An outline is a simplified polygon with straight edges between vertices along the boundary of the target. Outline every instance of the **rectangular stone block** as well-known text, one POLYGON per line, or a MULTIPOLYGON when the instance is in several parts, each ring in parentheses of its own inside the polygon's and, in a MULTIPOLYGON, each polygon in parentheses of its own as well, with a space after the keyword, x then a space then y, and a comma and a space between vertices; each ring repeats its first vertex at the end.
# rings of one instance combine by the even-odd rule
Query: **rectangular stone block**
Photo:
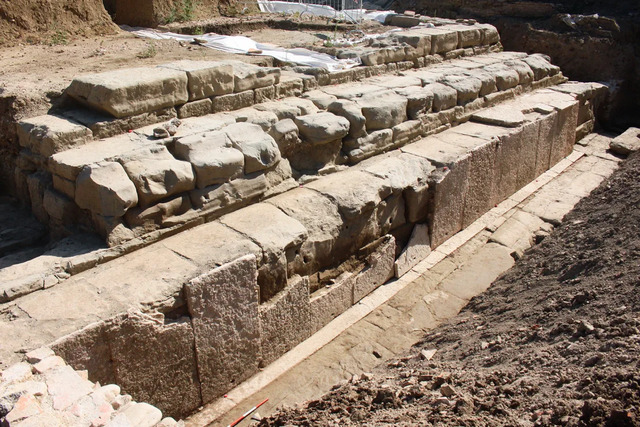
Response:
POLYGON ((313 333, 317 331, 348 309, 353 305, 353 290, 355 283, 355 276, 351 273, 346 272, 333 280, 331 285, 325 286, 312 294, 310 302, 311 316, 311 330, 313 333))
POLYGON ((65 111, 64 115, 88 127, 93 133, 95 139, 107 138, 122 134, 134 129, 138 129, 150 125, 165 122, 177 117, 177 113, 175 107, 169 107, 158 110, 118 119, 107 114, 96 111, 85 109, 76 109, 65 111))
POLYGON ((258 371, 261 353, 256 260, 255 255, 249 255, 215 269, 189 282, 184 288, 195 337, 195 346, 203 403, 207 403, 222 395, 258 371))
POLYGON ((211 113, 212 111, 213 104, 211 99, 208 98, 190 102, 183 105, 177 109, 178 117, 182 119, 193 117, 203 116, 211 113))
POLYGON ((234 77, 232 65, 213 61, 203 61, 183 60, 165 64, 158 66, 160 67, 185 72, 188 78, 188 84, 189 100, 192 101, 207 98, 214 96, 228 94, 234 92, 234 77))
POLYGON ((215 113, 226 111, 231 111, 252 106, 254 103, 254 94, 253 90, 247 90, 247 91, 218 96, 212 98, 213 106, 212 110, 215 113))
POLYGON ((432 55, 445 53, 456 49, 458 45, 458 35, 457 31, 451 30, 447 30, 435 28, 420 29, 421 33, 431 36, 432 45, 430 54, 432 55))
POLYGON ((373 252, 368 255, 365 260, 366 264, 363 270, 359 272, 355 278, 353 293, 353 301, 356 303, 393 277, 394 273, 395 252, 396 248, 395 240, 393 236, 387 235, 369 245, 369 248, 363 248, 363 251, 373 248, 373 252))
POLYGON ((260 319, 260 331, 262 355, 262 365, 265 366, 271 363, 311 335, 311 312, 309 300, 309 278, 297 276, 291 279, 285 288, 270 300, 259 307, 260 319))
POLYGON ((116 382, 127 394, 131 394, 135 400, 147 402, 156 406, 165 414, 178 418, 186 416, 202 405, 195 348, 193 327, 187 316, 176 321, 165 323, 162 315, 154 317, 138 312, 129 312, 123 319, 116 321, 107 331, 109 349, 115 372, 116 382))
POLYGON ((229 64, 233 67, 234 79, 234 92, 238 93, 253 89, 272 86, 279 83, 281 72, 279 68, 266 67, 262 67, 252 64, 246 63, 239 61, 224 61, 224 63, 229 64))
POLYGON ((428 224, 416 224, 414 227, 406 247, 403 250, 395 262, 395 277, 399 277, 403 276, 431 253, 428 224))
POLYGON ((297 97, 301 96, 304 88, 302 79, 298 77, 287 75, 281 77, 279 84, 275 84, 276 98, 297 97))
POLYGON ((43 156, 48 157, 55 153, 66 150, 73 147, 85 144, 91 141, 93 136, 90 129, 68 119, 52 115, 44 115, 36 117, 22 120, 17 124, 17 131, 20 145, 30 150, 43 156))
POLYGON ((57 175, 52 175, 53 188, 72 199, 76 198, 75 197, 75 182, 61 177, 57 175))
POLYGON ((78 77, 74 79, 67 90, 67 94, 73 98, 97 110, 106 112, 115 117, 120 118, 157 110, 185 103, 189 99, 187 87, 188 79, 185 72, 154 67, 138 68, 123 69, 78 77))
POLYGON ((276 98, 276 86, 268 86, 261 88, 256 88, 254 91, 254 99, 256 104, 264 102, 270 101, 276 98))

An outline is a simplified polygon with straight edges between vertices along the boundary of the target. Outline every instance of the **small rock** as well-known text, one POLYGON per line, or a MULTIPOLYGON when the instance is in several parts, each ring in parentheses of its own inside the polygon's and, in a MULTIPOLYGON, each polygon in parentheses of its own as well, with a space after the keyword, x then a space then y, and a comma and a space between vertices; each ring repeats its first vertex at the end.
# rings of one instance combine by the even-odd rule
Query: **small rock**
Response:
POLYGON ((166 129, 170 136, 174 136, 178 131, 178 129, 176 126, 172 125, 164 125, 165 129, 166 129))
POLYGON ((158 127, 153 130, 154 137, 158 139, 162 139, 167 138, 170 136, 169 131, 164 127, 158 127))
POLYGON ((42 360, 34 365, 35 372, 41 374, 55 367, 64 366, 65 364, 64 360, 58 356, 52 355, 42 360))
POLYGON ((586 321, 582 320, 578 322, 577 334, 582 335, 586 335, 590 334, 594 332, 595 328, 593 325, 586 321))
POLYGON ((456 391, 451 385, 447 384, 443 384, 440 388, 440 391, 443 396, 447 397, 451 397, 455 395, 456 395, 456 391))
POLYGON ((32 376, 32 368, 30 364, 22 362, 11 366, 2 372, 2 382, 7 383, 17 382, 24 381, 28 379, 32 376))
POLYGON ((41 407, 36 397, 32 395, 22 395, 18 400, 12 410, 7 415, 5 418, 6 421, 11 424, 16 421, 32 416, 37 415, 43 412, 41 407))
POLYGON ((130 403, 132 402, 132 397, 129 395, 121 395, 116 397, 115 398, 111 403, 113 408, 113 409, 118 410, 124 407, 130 403))
POLYGON ((421 350, 421 355, 424 360, 431 360, 435 354, 437 350, 435 349, 431 349, 427 350, 421 350))
POLYGON ((171 125, 176 127, 180 127, 182 123, 181 119, 175 118, 168 123, 171 125))

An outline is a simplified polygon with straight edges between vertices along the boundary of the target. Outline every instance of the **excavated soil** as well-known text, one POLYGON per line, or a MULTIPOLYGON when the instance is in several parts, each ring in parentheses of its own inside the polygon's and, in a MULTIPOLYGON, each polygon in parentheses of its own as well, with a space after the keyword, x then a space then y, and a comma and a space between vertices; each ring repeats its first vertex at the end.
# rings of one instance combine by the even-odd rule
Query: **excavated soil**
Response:
POLYGON ((261 422, 261 426, 304 425, 400 425, 527 426, 531 425, 602 426, 640 426, 640 233, 640 154, 623 162, 622 167, 587 198, 582 200, 553 234, 531 249, 484 294, 473 299, 459 315, 427 335, 409 354, 339 386, 320 400, 308 402, 304 407, 282 411, 261 422), (437 350, 431 359, 429 350, 437 350))

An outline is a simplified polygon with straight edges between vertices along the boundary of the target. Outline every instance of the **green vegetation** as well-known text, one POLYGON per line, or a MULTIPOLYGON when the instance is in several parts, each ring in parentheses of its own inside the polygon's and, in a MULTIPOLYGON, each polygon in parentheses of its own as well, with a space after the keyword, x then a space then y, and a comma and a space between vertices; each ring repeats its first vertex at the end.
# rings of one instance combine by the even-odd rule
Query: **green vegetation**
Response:
POLYGON ((183 22, 190 21, 194 19, 196 4, 197 6, 197 0, 180 0, 176 6, 171 10, 170 14, 166 17, 165 21, 168 25, 168 23, 179 22, 183 22))
POLYGON ((145 59, 155 57, 157 54, 157 50, 156 45, 152 42, 148 42, 146 48, 136 56, 140 59, 145 59))
POLYGON ((50 43, 48 43, 52 46, 59 45, 67 45, 68 43, 68 35, 66 31, 62 30, 56 30, 54 34, 51 36, 50 43))

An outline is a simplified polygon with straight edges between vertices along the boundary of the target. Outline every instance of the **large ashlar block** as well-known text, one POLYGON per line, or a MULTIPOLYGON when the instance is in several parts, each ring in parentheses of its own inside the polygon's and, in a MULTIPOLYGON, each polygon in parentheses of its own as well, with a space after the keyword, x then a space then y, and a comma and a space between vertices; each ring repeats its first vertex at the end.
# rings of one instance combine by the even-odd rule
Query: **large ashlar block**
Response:
POLYGON ((187 317, 176 322, 165 324, 162 317, 154 317, 138 312, 132 311, 112 326, 107 333, 111 357, 114 366, 116 381, 123 391, 131 395, 137 400, 151 403, 159 408, 162 412, 178 417, 188 415, 202 404, 194 344, 194 335, 192 326, 187 317))
POLYGON ((158 67, 186 72, 188 79, 189 100, 192 101, 207 98, 214 96, 228 94, 234 92, 234 80, 233 67, 229 64, 221 63, 213 61, 199 61, 183 60, 161 65, 158 67))
POLYGON ((432 45, 430 54, 432 55, 451 51, 457 48, 458 44, 458 32, 454 30, 441 29, 437 28, 427 28, 423 29, 420 29, 420 32, 431 37, 432 45))
POLYGON ((379 92, 381 93, 367 94, 356 100, 362 109, 362 113, 366 119, 366 127, 368 131, 390 128, 405 121, 407 117, 407 99, 399 95, 392 91, 379 92))
POLYGON ((290 279, 289 284, 273 298, 259 307, 260 318, 260 331, 262 354, 262 364, 266 366, 307 338, 311 335, 311 312, 309 300, 309 278, 297 276, 290 279))
POLYGON ((353 291, 356 276, 350 272, 345 272, 325 286, 312 294, 310 301, 311 317, 311 332, 317 331, 348 309, 353 305, 353 291))
POLYGON ((466 149, 458 146, 443 142, 432 136, 402 148, 401 151, 425 158, 438 168, 430 177, 429 187, 432 196, 428 215, 431 232, 431 244, 434 249, 463 228, 463 222, 464 208, 469 186, 469 177, 471 158, 466 149))
POLYGON ((244 172, 245 161, 243 153, 233 147, 226 133, 222 131, 214 131, 201 134, 193 135, 182 138, 175 142, 175 153, 178 158, 190 162, 195 171, 197 188, 201 189, 214 184, 221 184, 231 179, 241 176, 244 172))
POLYGON ((347 118, 328 112, 321 112, 319 113, 296 117, 294 121, 298 127, 300 135, 302 140, 313 145, 320 145, 341 139, 347 135, 351 124, 347 118))
POLYGON ((73 80, 67 91, 71 97, 95 109, 106 112, 118 118, 136 115, 182 104, 188 101, 188 78, 185 72, 163 68, 149 67, 145 68, 137 68, 123 69, 78 77, 73 80))
POLYGON ((140 203, 144 207, 168 196, 191 190, 195 187, 195 177, 190 163, 175 159, 163 145, 144 147, 118 159, 124 168, 127 174, 136 187, 140 203))
POLYGON ((370 248, 375 248, 365 259, 366 264, 363 270, 358 273, 355 279, 353 291, 353 299, 354 303, 360 300, 385 283, 394 276, 394 267, 396 247, 395 239, 388 234, 377 241, 372 243, 367 247, 362 250, 370 250, 370 248))
POLYGON ((75 201, 79 207, 103 216, 119 217, 124 215, 127 210, 138 203, 138 196, 134 184, 128 177, 123 167, 118 162, 103 162, 105 163, 87 165, 81 171, 76 181, 75 201))
POLYGON ((335 244, 343 224, 337 205, 323 195, 305 188, 298 188, 274 197, 267 200, 267 203, 274 205, 291 217, 300 222, 309 231, 309 236, 302 244, 300 251, 301 257, 296 258, 295 272, 299 274, 311 274, 333 264, 335 244))
POLYGON ((404 31, 392 35, 391 38, 396 40, 401 43, 405 43, 414 48, 418 56, 423 56, 431 54, 431 36, 420 31, 412 30, 404 31))
POLYGON ((281 71, 277 68, 262 67, 252 64, 246 63, 239 61, 224 61, 223 63, 232 65, 234 76, 234 92, 241 92, 258 88, 272 86, 279 83, 281 71))
POLYGON ((252 89, 240 92, 216 96, 212 98, 212 108, 215 113, 238 110, 238 109, 250 107, 254 104, 254 93, 252 89))
POLYGON ((208 403, 221 395, 258 371, 261 352, 256 259, 254 255, 249 255, 215 269, 189 282, 184 288, 194 333, 198 371, 201 385, 203 403, 208 403))
POLYGON ((249 174, 267 169, 273 166, 281 160, 281 154, 277 144, 273 138, 263 130, 261 126, 250 123, 236 123, 223 128, 222 130, 231 142, 233 147, 242 152, 244 156, 244 170, 245 174, 249 174))
POLYGON ((55 153, 80 145, 86 144, 92 140, 92 133, 90 129, 70 120, 52 115, 45 115, 22 120, 17 124, 17 131, 20 145, 29 149, 34 153, 38 153, 43 156, 48 157, 55 153))

